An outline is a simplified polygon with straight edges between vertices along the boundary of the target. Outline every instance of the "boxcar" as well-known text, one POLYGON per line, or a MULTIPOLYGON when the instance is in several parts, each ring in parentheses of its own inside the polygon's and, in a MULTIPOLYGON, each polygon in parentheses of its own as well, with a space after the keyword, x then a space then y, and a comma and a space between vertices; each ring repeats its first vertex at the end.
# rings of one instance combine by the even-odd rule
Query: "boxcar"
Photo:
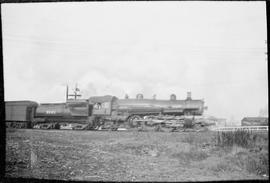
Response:
POLYGON ((266 117, 246 117, 244 118, 243 118, 241 122, 241 126, 267 126, 269 125, 268 120, 268 118, 266 117))

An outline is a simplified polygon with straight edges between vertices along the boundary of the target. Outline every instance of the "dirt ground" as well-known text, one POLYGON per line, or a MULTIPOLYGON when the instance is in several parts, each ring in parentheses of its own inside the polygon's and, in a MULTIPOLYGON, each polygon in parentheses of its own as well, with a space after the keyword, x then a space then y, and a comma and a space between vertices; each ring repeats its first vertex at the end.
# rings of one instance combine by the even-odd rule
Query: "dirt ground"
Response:
POLYGON ((239 147, 233 147, 229 149, 222 148, 215 145, 215 133, 205 132, 189 133, 185 132, 181 133, 153 132, 127 132, 121 131, 117 132, 91 131, 37 130, 23 129, 17 130, 11 129, 7 129, 6 144, 6 177, 15 177, 49 179, 76 180, 101 181, 201 181, 224 180, 268 179, 269 173, 269 168, 266 172, 254 172, 247 163, 250 158, 262 157, 258 155, 267 155, 268 162, 268 138, 262 142, 259 150, 253 149, 246 149, 239 147))

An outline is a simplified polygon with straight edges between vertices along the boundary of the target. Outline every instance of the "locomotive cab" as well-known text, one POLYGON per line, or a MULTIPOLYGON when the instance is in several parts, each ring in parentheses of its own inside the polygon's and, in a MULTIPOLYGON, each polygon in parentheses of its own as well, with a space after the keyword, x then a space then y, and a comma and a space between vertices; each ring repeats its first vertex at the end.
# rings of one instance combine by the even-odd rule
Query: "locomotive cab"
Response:
POLYGON ((104 96, 100 96, 102 97, 97 96, 91 97, 89 99, 89 105, 93 106, 92 109, 92 115, 97 116, 107 116, 111 115, 112 107, 112 101, 116 99, 116 97, 108 95, 104 96))

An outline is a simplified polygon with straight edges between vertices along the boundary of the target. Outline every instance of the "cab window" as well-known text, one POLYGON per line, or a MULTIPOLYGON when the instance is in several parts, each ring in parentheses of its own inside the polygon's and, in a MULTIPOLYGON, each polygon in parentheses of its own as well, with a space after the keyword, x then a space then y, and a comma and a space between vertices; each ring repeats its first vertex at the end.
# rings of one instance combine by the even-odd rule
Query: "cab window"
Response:
POLYGON ((102 107, 101 103, 98 103, 94 104, 94 109, 101 109, 102 107))

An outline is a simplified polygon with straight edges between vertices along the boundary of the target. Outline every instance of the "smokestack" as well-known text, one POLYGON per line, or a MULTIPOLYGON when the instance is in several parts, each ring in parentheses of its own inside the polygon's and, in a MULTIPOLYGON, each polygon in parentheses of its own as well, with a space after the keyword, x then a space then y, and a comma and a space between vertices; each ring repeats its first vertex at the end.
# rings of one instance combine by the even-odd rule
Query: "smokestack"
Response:
POLYGON ((191 92, 187 92, 187 100, 192 100, 191 97, 191 92))

